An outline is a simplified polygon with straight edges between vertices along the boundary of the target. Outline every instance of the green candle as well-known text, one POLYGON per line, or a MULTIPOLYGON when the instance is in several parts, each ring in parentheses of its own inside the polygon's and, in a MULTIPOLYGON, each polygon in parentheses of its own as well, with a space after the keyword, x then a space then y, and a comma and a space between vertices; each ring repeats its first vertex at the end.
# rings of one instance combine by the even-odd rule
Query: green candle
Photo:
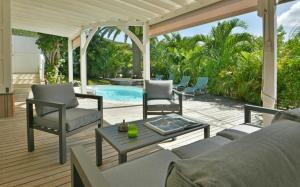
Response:
POLYGON ((128 137, 130 138, 134 138, 138 136, 138 130, 135 124, 130 124, 128 127, 128 137))

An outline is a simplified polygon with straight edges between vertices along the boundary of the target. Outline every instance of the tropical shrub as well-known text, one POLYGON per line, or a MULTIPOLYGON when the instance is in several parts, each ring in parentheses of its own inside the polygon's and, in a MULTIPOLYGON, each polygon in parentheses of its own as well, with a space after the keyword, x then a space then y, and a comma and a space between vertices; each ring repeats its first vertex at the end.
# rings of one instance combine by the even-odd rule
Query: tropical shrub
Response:
MULTIPOLYGON (((199 76, 209 76, 208 91, 211 94, 226 96, 243 100, 254 104, 261 105, 262 72, 263 42, 262 37, 255 37, 247 32, 247 25, 242 21, 238 19, 233 19, 228 21, 219 22, 216 26, 212 28, 210 33, 206 35, 200 34, 190 37, 183 37, 178 33, 172 33, 156 38, 151 38, 151 69, 152 77, 158 74, 162 74, 166 80, 169 74, 173 74, 176 82, 184 75, 188 75, 192 78, 190 84, 194 84, 199 76)), ((114 28, 102 28, 93 38, 87 50, 87 73, 90 84, 97 83, 100 78, 116 77, 118 73, 126 77, 130 77, 136 73, 137 69, 141 70, 140 59, 132 54, 140 55, 132 44, 114 42, 103 37, 105 34, 114 35, 114 39, 120 32, 114 28)), ((287 35, 282 27, 278 28, 278 108, 291 108, 300 107, 300 29, 296 27, 286 40, 287 35)), ((47 35, 39 34, 38 45, 42 50, 46 58, 46 77, 49 82, 61 82, 64 78, 67 72, 66 38, 47 35)), ((74 50, 74 76, 78 79, 80 75, 79 48, 74 50)), ((131 27, 131 30, 138 33, 141 38, 140 28, 135 29, 131 27)))
POLYGON ((95 35, 89 45, 87 51, 87 72, 88 78, 92 79, 97 78, 107 78, 116 77, 119 73, 126 77, 130 76, 132 67, 132 52, 129 45, 127 44, 114 42, 106 39, 98 35, 95 35))
POLYGON ((37 45, 44 55, 45 59, 45 78, 47 82, 51 84, 64 82, 65 78, 64 73, 66 72, 67 56, 67 38, 51 35, 40 33, 38 33, 38 38, 36 42, 37 45))
POLYGON ((280 54, 278 60, 278 105, 283 108, 291 108, 300 107, 300 50, 300 34, 299 30, 294 33, 288 41, 283 44, 280 48, 280 54))
MULTIPOLYGON (((209 93, 241 99, 254 104, 261 105, 262 71, 263 41, 263 37, 255 37, 246 32, 247 26, 244 22, 238 19, 232 19, 232 20, 220 22, 214 27, 208 35, 198 35, 191 37, 182 37, 177 33, 166 35, 160 40, 152 39, 151 44, 151 56, 152 74, 162 74, 166 75, 170 72, 174 74, 177 81, 184 74, 189 75, 193 78, 190 84, 194 84, 198 76, 205 76, 209 77, 208 89, 209 93), (236 28, 243 29, 245 31, 238 32, 234 32, 236 28)), ((282 26, 278 28, 278 108, 291 108, 300 107, 300 36, 300 28, 295 29, 293 33, 286 42, 284 39, 286 35, 282 26)))

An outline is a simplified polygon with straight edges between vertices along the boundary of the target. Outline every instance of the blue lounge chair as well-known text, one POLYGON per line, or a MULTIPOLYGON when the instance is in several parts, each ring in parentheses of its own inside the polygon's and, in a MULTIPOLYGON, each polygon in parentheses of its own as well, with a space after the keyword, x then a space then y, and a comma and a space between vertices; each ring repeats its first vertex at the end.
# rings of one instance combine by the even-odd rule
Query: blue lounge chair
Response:
POLYGON ((156 75, 155 78, 155 80, 162 80, 163 79, 163 75, 156 75))
POLYGON ((190 76, 183 76, 179 84, 177 84, 173 85, 173 88, 177 90, 182 90, 186 87, 187 87, 190 80, 190 76))
POLYGON ((194 95, 198 92, 202 92, 206 87, 208 82, 208 77, 199 77, 196 83, 193 87, 189 87, 185 88, 183 92, 186 94, 189 94, 194 95))
POLYGON ((168 80, 174 80, 174 75, 171 73, 169 73, 168 80))

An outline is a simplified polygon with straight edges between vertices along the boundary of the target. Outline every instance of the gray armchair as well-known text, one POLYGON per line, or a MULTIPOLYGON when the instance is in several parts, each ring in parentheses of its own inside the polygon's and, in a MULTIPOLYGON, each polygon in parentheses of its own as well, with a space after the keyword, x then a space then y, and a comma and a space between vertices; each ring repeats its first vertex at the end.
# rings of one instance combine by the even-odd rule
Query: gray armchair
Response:
POLYGON ((27 131, 28 151, 30 152, 34 151, 34 129, 43 131, 60 136, 59 137, 59 159, 61 164, 66 163, 66 137, 79 132, 97 123, 99 128, 103 123, 103 101, 102 96, 79 94, 75 94, 72 84, 67 84, 63 85, 33 85, 32 88, 34 99, 26 99, 27 123, 27 131), (95 99, 98 101, 98 110, 78 108, 77 109, 78 103, 77 97, 95 99), (33 105, 35 105, 36 115, 33 115, 33 105))
POLYGON ((181 93, 177 91, 172 89, 172 80, 146 80, 145 83, 145 88, 143 96, 143 119, 147 119, 147 115, 159 115, 163 114, 176 113, 180 115, 182 115, 182 95, 181 93), (178 101, 176 100, 175 99, 175 95, 178 95, 178 101))

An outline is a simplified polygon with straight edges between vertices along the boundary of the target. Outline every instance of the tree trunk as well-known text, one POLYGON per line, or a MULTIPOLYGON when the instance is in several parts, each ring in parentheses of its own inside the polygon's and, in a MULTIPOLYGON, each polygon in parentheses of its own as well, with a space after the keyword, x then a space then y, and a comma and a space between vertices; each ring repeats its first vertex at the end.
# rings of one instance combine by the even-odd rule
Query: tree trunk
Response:
POLYGON ((142 77, 142 69, 141 65, 142 59, 142 54, 140 50, 134 41, 132 41, 132 45, 133 59, 133 77, 140 78, 142 77))

